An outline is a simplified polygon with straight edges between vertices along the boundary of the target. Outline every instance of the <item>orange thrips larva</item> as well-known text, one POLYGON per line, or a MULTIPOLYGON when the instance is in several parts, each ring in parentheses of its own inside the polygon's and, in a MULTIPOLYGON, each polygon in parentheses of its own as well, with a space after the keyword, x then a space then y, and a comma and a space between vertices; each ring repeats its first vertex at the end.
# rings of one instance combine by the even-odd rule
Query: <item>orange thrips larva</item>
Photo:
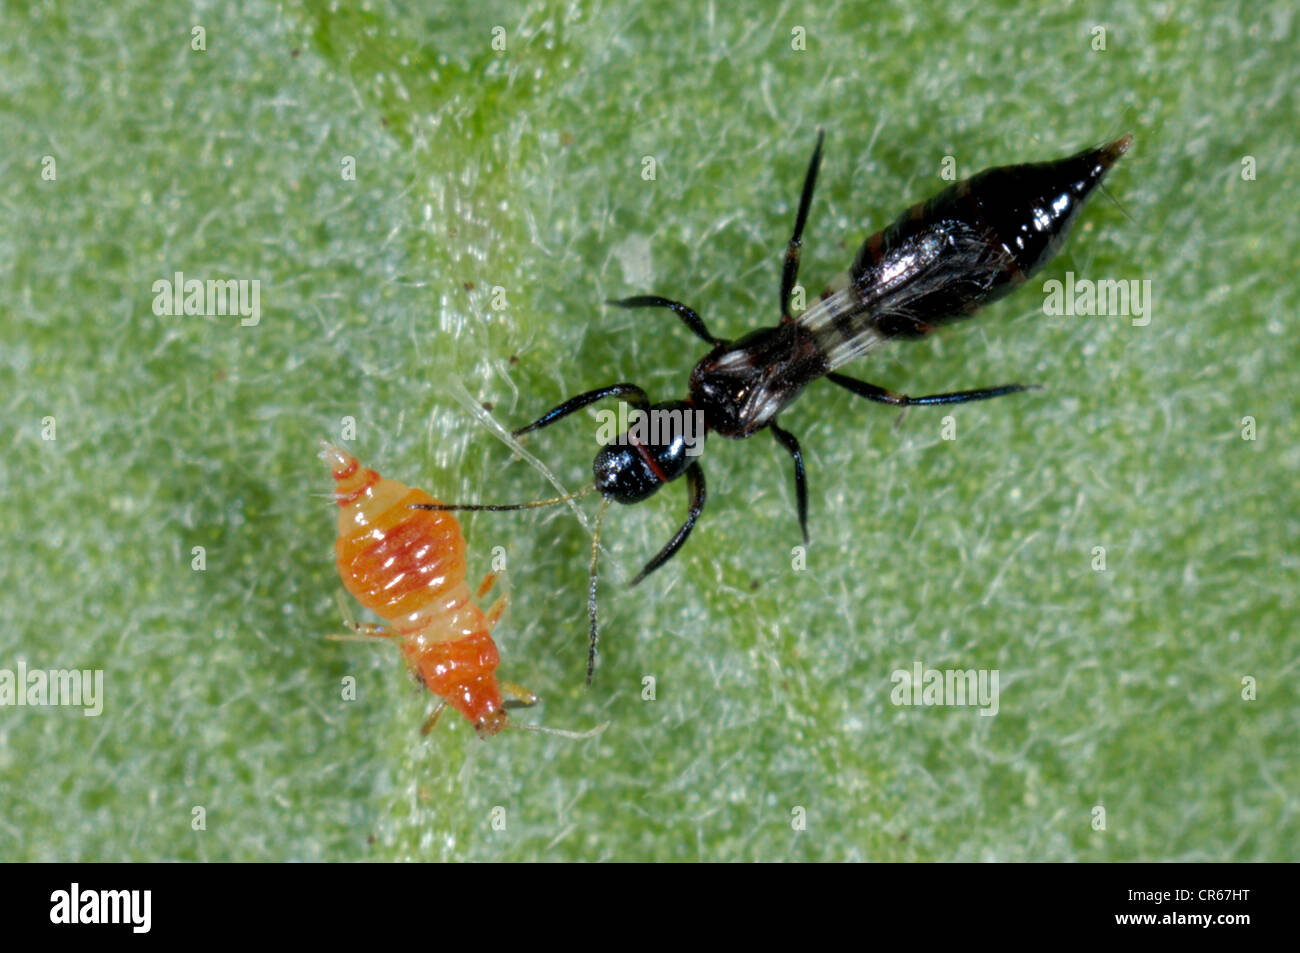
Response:
MULTIPOLYGON (((495 672, 500 660, 490 633, 507 605, 503 596, 486 612, 474 603, 466 583, 465 542, 456 518, 449 512, 409 508, 415 503, 438 503, 426 493, 363 468, 353 455, 327 442, 319 455, 330 466, 337 485, 338 519, 337 566, 345 587, 360 603, 388 622, 388 626, 352 626, 364 635, 399 638, 405 658, 422 683, 472 722, 478 735, 485 738, 501 731, 509 721, 495 672)), ((481 598, 491 589, 496 576, 489 572, 474 597, 481 598)), ((506 685, 522 704, 534 704, 536 697, 506 685)), ((443 705, 425 725, 428 731, 443 705)))

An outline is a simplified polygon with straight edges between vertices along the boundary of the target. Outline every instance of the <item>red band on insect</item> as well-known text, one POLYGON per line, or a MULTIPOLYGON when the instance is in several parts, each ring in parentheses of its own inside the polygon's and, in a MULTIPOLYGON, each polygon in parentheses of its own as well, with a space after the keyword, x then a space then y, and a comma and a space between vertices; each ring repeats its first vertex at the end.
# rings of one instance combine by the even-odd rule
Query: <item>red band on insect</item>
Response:
POLYGON ((629 436, 628 441, 636 450, 656 478, 662 483, 668 482, 668 478, 662 469, 658 465, 646 446, 639 441, 629 436))
POLYGON ((340 507, 345 507, 355 502, 380 480, 379 474, 373 470, 367 470, 363 484, 355 490, 350 493, 338 495, 338 503, 340 507))
POLYGON ((339 481, 346 479, 356 472, 361 464, 354 456, 345 466, 342 470, 333 473, 334 478, 339 481))

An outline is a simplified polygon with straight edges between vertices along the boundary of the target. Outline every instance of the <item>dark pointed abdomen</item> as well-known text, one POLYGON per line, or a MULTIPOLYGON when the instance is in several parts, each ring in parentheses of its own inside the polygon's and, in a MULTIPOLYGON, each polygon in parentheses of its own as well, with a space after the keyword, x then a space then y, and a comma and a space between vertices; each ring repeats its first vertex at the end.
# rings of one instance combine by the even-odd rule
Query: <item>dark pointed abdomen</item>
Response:
POLYGON ((919 337, 1002 296, 1046 264, 1058 250, 1080 208, 1116 160, 1130 147, 1130 135, 1061 160, 993 168, 957 183, 927 201, 912 207, 886 229, 866 240, 849 272, 865 306, 880 306, 876 329, 885 336, 919 337))

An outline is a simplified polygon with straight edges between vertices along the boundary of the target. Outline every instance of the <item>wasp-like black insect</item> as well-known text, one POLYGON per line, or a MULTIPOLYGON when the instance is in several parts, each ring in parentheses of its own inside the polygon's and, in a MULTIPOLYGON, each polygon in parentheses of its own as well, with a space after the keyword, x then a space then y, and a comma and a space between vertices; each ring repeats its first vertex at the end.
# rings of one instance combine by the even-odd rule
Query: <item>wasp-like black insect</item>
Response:
POLYGON ((955 184, 909 210, 862 245, 847 273, 831 284, 809 308, 795 316, 789 307, 799 268, 802 238, 821 162, 824 134, 820 131, 805 177, 792 235, 785 251, 779 292, 780 322, 731 341, 714 337, 696 311, 681 302, 643 294, 606 302, 624 308, 666 308, 712 348, 691 371, 687 399, 652 404, 643 389, 631 383, 617 383, 572 397, 514 433, 518 436, 541 429, 601 399, 617 396, 661 423, 651 440, 630 429, 598 452, 593 465, 594 485, 567 496, 524 504, 433 507, 451 509, 509 510, 553 504, 596 490, 603 496, 592 552, 589 595, 590 639, 586 680, 591 681, 597 644, 596 571, 600 520, 610 499, 625 505, 643 500, 685 474, 690 492, 688 516, 669 542, 632 579, 634 586, 668 560, 685 544, 707 499, 704 472, 691 452, 685 414, 702 415, 705 431, 740 440, 767 428, 793 459, 798 522, 807 543, 807 480, 800 446, 795 436, 777 424, 779 416, 811 382, 823 378, 869 400, 898 407, 964 403, 1024 391, 1034 385, 1011 384, 916 397, 907 396, 836 372, 839 367, 895 339, 917 339, 1003 296, 1042 268, 1059 248, 1080 208, 1133 140, 1130 135, 1057 161, 992 168, 955 184))

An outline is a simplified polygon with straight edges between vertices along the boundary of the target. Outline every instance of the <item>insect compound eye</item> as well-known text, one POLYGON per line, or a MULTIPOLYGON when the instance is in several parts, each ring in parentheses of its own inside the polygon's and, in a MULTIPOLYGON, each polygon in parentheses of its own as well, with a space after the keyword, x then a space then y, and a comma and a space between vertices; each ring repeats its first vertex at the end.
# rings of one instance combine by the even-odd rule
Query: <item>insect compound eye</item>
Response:
POLYGON ((663 484, 635 447, 628 444, 613 443, 605 446, 598 452, 593 463, 593 472, 596 488, 604 496, 623 504, 631 504, 648 498, 663 484))

